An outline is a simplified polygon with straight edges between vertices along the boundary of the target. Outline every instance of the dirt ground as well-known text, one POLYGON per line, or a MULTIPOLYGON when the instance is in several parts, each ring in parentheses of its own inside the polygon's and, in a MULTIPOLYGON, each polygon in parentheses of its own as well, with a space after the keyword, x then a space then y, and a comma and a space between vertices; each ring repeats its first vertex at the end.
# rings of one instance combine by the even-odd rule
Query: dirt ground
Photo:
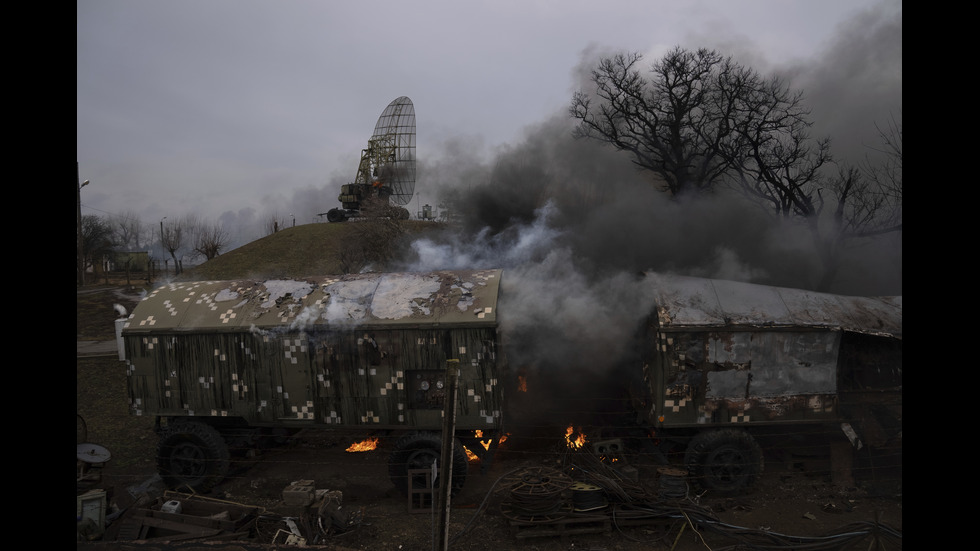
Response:
MULTIPOLYGON (((727 525, 724 531, 711 530, 705 522, 690 524, 676 514, 639 524, 622 522, 571 522, 563 530, 596 529, 598 533, 563 535, 558 528, 526 524, 507 507, 514 502, 513 490, 529 474, 575 472, 576 459, 591 452, 559 450, 564 441, 558 436, 554 446, 504 444, 488 472, 482 474, 480 462, 471 462, 465 487, 451 502, 449 535, 452 549, 483 551, 518 548, 552 551, 579 549, 613 551, 671 549, 683 550, 720 549, 739 542, 736 532, 748 533, 756 541, 766 532, 803 538, 833 534, 852 524, 867 532, 867 523, 879 523, 900 532, 902 528, 902 494, 896 471, 881 472, 882 481, 863 481, 851 488, 835 488, 830 482, 825 459, 769 461, 765 474, 752 492, 734 498, 688 495, 680 500, 657 500, 658 465, 646 457, 628 456, 621 459, 638 470, 636 479, 650 500, 636 504, 636 510, 685 511, 691 518, 727 525)), ((202 498, 260 510, 262 517, 249 541, 272 544, 278 531, 289 529, 286 518, 295 518, 308 542, 337 549, 418 551, 435 548, 440 536, 437 511, 413 508, 407 498, 395 489, 387 475, 388 439, 381 438, 377 450, 353 453, 345 450, 359 439, 355 435, 313 431, 296 436, 289 444, 237 462, 227 480, 202 498), (312 480, 315 490, 337 492, 343 528, 316 529, 315 520, 321 517, 317 501, 307 506, 287 503, 284 491, 295 481, 312 480)), ((145 494, 151 504, 190 496, 165 491, 155 480, 152 465, 144 461, 118 468, 110 462, 104 469, 100 487, 109 488, 117 507, 145 494)), ((608 507, 595 513, 610 520, 617 512, 626 521, 631 507, 615 508, 616 496, 607 492, 608 507)), ((863 548, 868 549, 870 539, 864 539, 863 548)))
MULTIPOLYGON (((486 472, 479 461, 470 461, 466 485, 451 501, 448 536, 451 549, 485 551, 506 549, 618 551, 674 549, 679 551, 739 549, 765 544, 767 549, 874 549, 872 542, 888 543, 885 549, 901 549, 902 511, 901 457, 858 457, 854 460, 854 485, 844 487, 831 483, 829 457, 823 454, 798 455, 794 449, 766 446, 766 469, 753 490, 738 497, 700 495, 646 455, 623 453, 614 465, 600 461, 588 446, 576 451, 566 447, 562 426, 531 434, 514 425, 514 435, 504 443, 486 472), (553 492, 562 509, 537 515, 531 523, 514 508, 529 480, 536 484, 542 474, 550 477, 540 488, 553 492), (567 514, 581 495, 597 500, 590 512, 567 514), (570 481, 612 481, 605 486, 567 487, 570 481)), ((395 439, 380 435, 377 450, 351 453, 346 448, 373 435, 319 431, 303 431, 281 446, 235 460, 229 477, 209 494, 193 497, 165 491, 155 475, 154 453, 156 441, 151 419, 130 416, 126 399, 124 364, 114 357, 77 358, 77 413, 84 422, 85 440, 104 447, 113 456, 78 493, 91 488, 106 490, 109 514, 121 522, 128 510, 157 506, 168 500, 198 500, 257 510, 260 515, 246 541, 282 550, 290 519, 309 545, 334 550, 417 551, 440 548, 439 514, 430 508, 411 508, 408 499, 395 489, 388 476, 387 456, 395 439), (295 481, 312 481, 322 500, 306 506, 286 502, 284 492, 295 481), (319 507, 331 497, 330 507, 319 507), (326 529, 316 526, 325 519, 326 529)), ((78 543, 78 549, 168 549, 148 543, 109 541, 94 537, 78 543)), ((105 314, 79 315, 80 334, 93 335, 80 326, 105 314)), ((101 302, 136 300, 110 291, 101 302)), ((79 309, 100 308, 97 300, 79 299, 79 309)))

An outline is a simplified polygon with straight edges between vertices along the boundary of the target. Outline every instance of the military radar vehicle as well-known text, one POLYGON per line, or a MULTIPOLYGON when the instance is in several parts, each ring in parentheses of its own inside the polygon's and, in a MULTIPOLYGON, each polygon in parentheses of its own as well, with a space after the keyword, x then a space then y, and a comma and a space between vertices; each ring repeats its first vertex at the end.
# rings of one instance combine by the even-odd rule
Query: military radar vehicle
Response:
POLYGON ((413 196, 416 176, 416 121, 413 103, 408 97, 402 96, 392 101, 384 110, 378 120, 367 147, 363 150, 354 181, 342 186, 339 197, 342 207, 329 210, 326 214, 328 222, 341 222, 361 216, 368 203, 373 200, 391 209, 397 219, 408 219, 409 211, 402 206, 407 205, 413 196))

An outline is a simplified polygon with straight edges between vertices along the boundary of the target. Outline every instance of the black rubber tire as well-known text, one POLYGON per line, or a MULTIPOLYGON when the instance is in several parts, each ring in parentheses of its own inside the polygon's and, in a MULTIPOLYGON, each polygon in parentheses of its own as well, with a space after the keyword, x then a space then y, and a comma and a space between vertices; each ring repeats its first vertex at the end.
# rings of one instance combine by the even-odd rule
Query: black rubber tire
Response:
POLYGON ((332 209, 328 211, 327 216, 328 222, 335 223, 342 222, 346 220, 346 216, 345 212, 339 209, 332 209))
POLYGON ((223 480, 229 471, 230 463, 230 454, 227 444, 219 432, 213 427, 203 422, 180 422, 169 425, 161 431, 157 447, 157 462, 158 472, 168 488, 176 489, 188 488, 197 492, 207 492, 223 480))
POLYGON ((742 493, 754 485, 764 468, 762 449, 754 438, 746 432, 738 429, 716 429, 699 433, 690 442, 685 453, 684 463, 694 484, 717 495, 733 495, 742 493))
MULTIPOLYGON (((398 439, 389 458, 389 475, 392 482, 403 495, 408 495, 408 470, 415 469, 429 469, 435 460, 441 471, 441 455, 442 439, 440 433, 428 432, 408 433, 398 439)), ((453 452, 452 478, 450 495, 456 496, 465 484, 468 468, 468 458, 459 439, 454 439, 453 452)), ((413 482, 413 488, 419 489, 424 488, 424 481, 416 478, 413 482)), ((437 477, 434 488, 441 487, 442 475, 437 477)))

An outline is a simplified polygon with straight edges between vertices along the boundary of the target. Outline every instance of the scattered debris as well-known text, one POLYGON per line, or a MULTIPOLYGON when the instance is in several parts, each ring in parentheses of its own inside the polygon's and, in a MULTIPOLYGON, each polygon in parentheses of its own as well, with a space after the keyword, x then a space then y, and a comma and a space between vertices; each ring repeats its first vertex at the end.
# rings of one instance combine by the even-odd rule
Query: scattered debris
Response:
POLYGON ((844 512, 842 508, 833 503, 827 503, 822 506, 822 511, 829 513, 840 514, 844 512))
POLYGON ((283 501, 287 507, 306 507, 312 503, 315 495, 315 484, 313 480, 301 480, 293 482, 283 490, 282 495, 283 501))
POLYGON ((104 540, 117 540, 180 541, 199 540, 244 539, 248 537, 256 518, 262 511, 258 508, 190 494, 179 494, 168 492, 166 497, 157 499, 147 507, 132 507, 107 529, 104 540))

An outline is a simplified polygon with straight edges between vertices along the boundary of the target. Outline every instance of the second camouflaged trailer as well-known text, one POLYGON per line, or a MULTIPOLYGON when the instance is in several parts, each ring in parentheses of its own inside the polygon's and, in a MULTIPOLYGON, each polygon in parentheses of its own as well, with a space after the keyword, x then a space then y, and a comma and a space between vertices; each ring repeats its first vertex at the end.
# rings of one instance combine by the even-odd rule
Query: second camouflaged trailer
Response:
POLYGON ((758 437, 769 436, 779 445, 805 432, 858 448, 901 447, 902 413, 902 297, 856 297, 715 279, 647 274, 643 285, 652 292, 655 307, 641 335, 645 400, 635 406, 641 414, 641 423, 654 430, 666 449, 680 448, 690 477, 702 487, 720 493, 737 493, 751 486, 763 469, 763 456, 758 437))
POLYGON ((139 303, 120 330, 128 376, 130 406, 135 414, 156 417, 159 436, 157 467, 168 486, 207 490, 222 480, 228 472, 232 450, 248 448, 288 430, 331 427, 400 432, 389 462, 390 478, 399 489, 407 493, 409 470, 427 468, 440 457, 448 362, 458 360, 458 395, 452 483, 454 492, 463 487, 468 461, 463 445, 489 462, 494 445, 488 451, 476 440, 499 442, 502 420, 498 362, 497 301, 500 270, 473 270, 397 274, 383 273, 260 281, 249 280, 172 283, 155 289, 139 303))

